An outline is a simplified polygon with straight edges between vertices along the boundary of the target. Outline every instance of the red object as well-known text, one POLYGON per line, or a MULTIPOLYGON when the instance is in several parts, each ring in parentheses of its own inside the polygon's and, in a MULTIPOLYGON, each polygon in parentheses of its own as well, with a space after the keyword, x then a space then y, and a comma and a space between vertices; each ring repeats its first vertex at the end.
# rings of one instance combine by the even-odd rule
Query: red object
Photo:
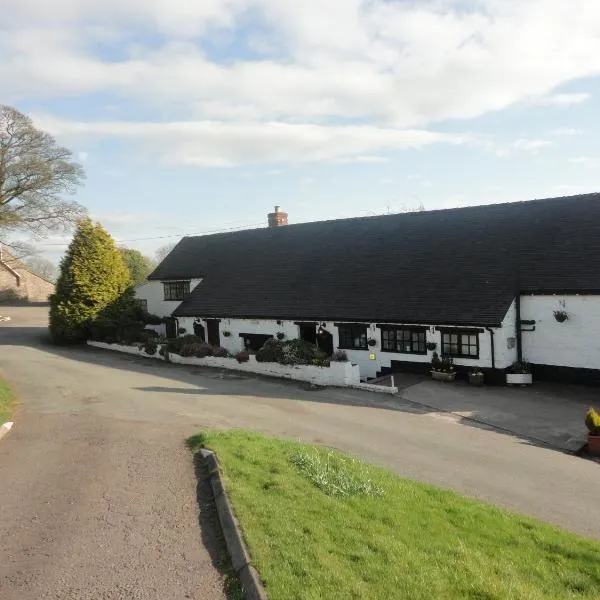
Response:
POLYGON ((594 435, 588 434, 588 449, 589 453, 600 457, 600 435, 594 435))

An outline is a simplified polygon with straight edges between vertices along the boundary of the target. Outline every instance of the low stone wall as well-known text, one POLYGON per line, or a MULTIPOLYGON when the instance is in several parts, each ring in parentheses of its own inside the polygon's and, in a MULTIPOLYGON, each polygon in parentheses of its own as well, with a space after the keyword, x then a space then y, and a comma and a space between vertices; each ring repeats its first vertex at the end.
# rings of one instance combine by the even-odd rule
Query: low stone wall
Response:
POLYGON ((146 354, 143 349, 136 346, 130 346, 113 343, 109 343, 93 341, 88 341, 87 344, 93 347, 116 351, 123 353, 155 359, 164 360, 164 357, 159 355, 158 351, 153 355, 146 354))
MULTIPOLYGON (((309 365, 301 365, 293 366, 276 363, 265 363, 257 362, 255 356, 251 355, 248 362, 240 363, 234 358, 207 357, 203 358, 191 357, 183 357, 176 354, 169 353, 169 361, 176 364, 222 368, 308 382, 320 385, 347 386, 360 386, 359 366, 348 362, 334 362, 328 367, 320 367, 309 365)), ((158 352, 150 356, 136 346, 126 346, 101 342, 88 341, 88 345, 99 348, 112 350, 134 355, 165 360, 158 352)))

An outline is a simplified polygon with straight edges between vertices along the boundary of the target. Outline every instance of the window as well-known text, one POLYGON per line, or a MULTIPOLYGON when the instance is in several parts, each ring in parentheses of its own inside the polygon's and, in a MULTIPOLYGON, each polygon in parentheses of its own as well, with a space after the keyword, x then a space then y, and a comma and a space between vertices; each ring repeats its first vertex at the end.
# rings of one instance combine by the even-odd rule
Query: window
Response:
POLYGON ((475 358, 479 358, 479 344, 478 333, 475 331, 456 330, 451 332, 447 331, 442 333, 442 355, 456 357, 475 358))
POLYGON ((138 305, 139 303, 140 308, 146 312, 148 312, 148 304, 147 299, 137 299, 138 305))
POLYGON ((181 301, 185 299, 190 293, 190 281, 169 281, 167 282, 163 282, 164 290, 164 301, 181 301))
POLYGON ((256 351, 260 350, 267 340, 273 338, 273 335, 242 333, 241 333, 238 335, 243 339, 244 346, 247 350, 256 351))
POLYGON ((409 328, 382 328, 381 334, 382 338, 382 351, 417 354, 426 354, 426 333, 425 329, 409 328))
POLYGON ((367 329, 366 325, 354 324, 350 324, 348 325, 338 325, 339 335, 339 348, 346 349, 367 349, 367 329))

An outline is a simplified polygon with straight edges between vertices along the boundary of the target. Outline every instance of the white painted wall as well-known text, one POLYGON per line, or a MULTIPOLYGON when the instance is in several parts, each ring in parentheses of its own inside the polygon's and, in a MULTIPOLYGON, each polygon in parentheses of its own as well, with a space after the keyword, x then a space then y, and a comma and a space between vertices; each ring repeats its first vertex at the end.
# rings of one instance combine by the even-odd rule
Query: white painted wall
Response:
MULTIPOLYGON (((140 285, 135 288, 136 297, 147 300, 149 313, 163 317, 171 316, 172 312, 182 303, 179 301, 164 301, 164 294, 163 281, 153 280, 140 285)), ((203 280, 201 279, 190 279, 190 292, 203 280)))
MULTIPOLYGON (((278 332, 282 332, 286 335, 286 339, 295 339, 299 337, 299 326, 295 325, 293 321, 281 321, 281 325, 278 325, 277 320, 221 319, 219 324, 220 340, 222 346, 232 353, 236 353, 244 348, 243 341, 239 333, 271 335, 275 337, 278 332), (227 331, 231 334, 227 338, 223 333, 227 331)), ((180 328, 185 328, 187 333, 193 334, 193 325, 196 318, 188 317, 180 317, 178 320, 180 328)), ((206 330, 206 320, 202 319, 201 321, 206 330)))
MULTIPOLYGON (((279 332, 285 333, 287 339, 295 339, 299 337, 299 326, 292 321, 282 321, 280 325, 274 320, 220 319, 220 333, 221 345, 233 354, 244 348, 240 333, 275 335, 279 332), (227 337, 223 336, 223 331, 229 331, 231 335, 227 337)), ((377 344, 367 350, 345 350, 351 362, 359 365, 361 379, 375 377, 382 367, 390 367, 392 361, 401 361, 430 363, 434 351, 429 351, 424 355, 385 352, 381 351, 381 330, 374 324, 368 324, 367 337, 375 339, 377 344), (375 360, 370 359, 371 354, 375 354, 375 360)), ((496 368, 505 368, 514 362, 516 355, 516 347, 509 348, 509 338, 515 338, 514 322, 515 316, 515 308, 513 302, 500 328, 495 328, 495 344, 496 368)), ((479 359, 456 358, 454 363, 458 365, 488 368, 492 367, 490 333, 486 330, 479 334, 480 352, 479 359)), ((441 332, 427 325, 427 342, 436 342, 436 351, 441 355, 441 332)), ((325 322, 327 331, 332 334, 334 349, 339 348, 339 331, 333 322, 325 322)), ((193 333, 194 317, 179 318, 179 328, 186 328, 186 333, 193 333)), ((202 319, 202 323, 206 328, 206 320, 202 319)), ((417 323, 412 326, 423 326, 417 323)))
MULTIPOLYGON (((521 320, 535 320, 535 332, 522 331, 523 359, 531 363, 581 368, 600 369, 600 295, 556 295, 548 296, 535 295, 521 297, 521 320), (568 315, 568 320, 563 323, 556 322, 553 314, 554 310, 564 310, 568 315)), ((529 325, 522 328, 529 329, 529 325)))

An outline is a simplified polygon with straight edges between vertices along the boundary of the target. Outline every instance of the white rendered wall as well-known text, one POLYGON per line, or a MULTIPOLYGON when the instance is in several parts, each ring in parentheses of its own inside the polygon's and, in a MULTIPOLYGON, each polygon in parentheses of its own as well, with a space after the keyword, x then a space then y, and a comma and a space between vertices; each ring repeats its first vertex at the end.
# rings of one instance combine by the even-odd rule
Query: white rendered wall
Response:
MULTIPOLYGON (((136 297, 147 301, 149 313, 163 317, 171 316, 173 312, 181 303, 181 301, 164 301, 164 292, 163 281, 153 280, 140 285, 135 288, 136 297)), ((190 279, 190 291, 193 291, 196 286, 203 280, 200 279, 190 279)))
MULTIPOLYGON (((221 319, 219 325, 221 345, 233 354, 244 348, 240 333, 271 335, 275 337, 278 332, 283 332, 288 340, 299 338, 300 330, 294 321, 282 321, 280 325, 274 320, 221 319), (231 332, 229 337, 224 336, 225 331, 231 332)), ((367 324, 367 338, 375 339, 376 345, 366 350, 345 350, 351 362, 359 365, 361 379, 375 377, 382 367, 390 367, 392 361, 418 362, 427 363, 431 362, 434 351, 427 351, 425 355, 388 352, 382 352, 381 347, 381 330, 374 324, 367 324), (374 354, 374 360, 369 357, 374 354)), ((516 358, 514 321, 515 309, 513 302, 500 328, 494 328, 495 364, 496 368, 504 368, 510 365, 516 358)), ((486 329, 479 333, 480 358, 455 358, 455 365, 492 368, 490 333, 486 329)), ((432 326, 414 325, 426 327, 426 342, 436 342, 436 352, 441 355, 441 332, 432 326)), ((332 334, 334 350, 339 349, 339 331, 333 322, 325 322, 325 329, 332 334)), ((194 318, 184 317, 178 319, 180 328, 185 328, 186 333, 193 333, 194 318)), ((202 319, 202 323, 206 328, 206 320, 202 319)))
POLYGON ((521 296, 521 320, 535 320, 535 331, 527 332, 533 326, 523 325, 522 329, 523 357, 526 361, 537 364, 563 366, 579 368, 600 369, 600 295, 566 295, 546 296, 537 295, 533 296, 521 296), (553 314, 555 310, 564 310, 568 315, 568 320, 562 323, 556 321, 553 314))

